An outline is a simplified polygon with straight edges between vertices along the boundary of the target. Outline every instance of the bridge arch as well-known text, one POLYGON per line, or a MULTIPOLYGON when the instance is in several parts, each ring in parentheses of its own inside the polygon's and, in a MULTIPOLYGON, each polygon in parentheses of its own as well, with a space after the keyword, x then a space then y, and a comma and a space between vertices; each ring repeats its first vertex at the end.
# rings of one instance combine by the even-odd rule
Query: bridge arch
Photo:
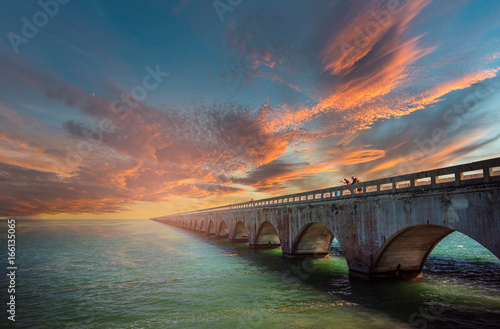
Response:
POLYGON ((210 220, 207 231, 208 236, 209 235, 215 235, 215 225, 213 221, 214 220, 210 220))
POLYGON ((198 220, 194 221, 193 228, 194 231, 197 231, 198 229, 198 221, 196 221, 198 220))
POLYGON ((242 221, 238 221, 235 226, 233 236, 231 240, 234 242, 247 242, 248 240, 248 231, 247 231, 245 226, 242 221))
POLYGON ((400 277, 404 279, 409 279, 421 276, 423 267, 428 257, 436 245, 443 239, 455 230, 447 227, 435 225, 417 225, 406 228, 396 233, 387 240, 378 251, 372 265, 370 276, 375 278, 396 277, 400 277))
POLYGON ((223 238, 227 238, 228 236, 228 230, 226 222, 223 220, 222 220, 219 227, 218 232, 218 237, 223 238))
POLYGON ((205 220, 202 220, 200 226, 199 232, 205 232, 206 230, 206 225, 205 220))
POLYGON ((323 257, 329 257, 330 250, 334 237, 333 233, 328 228, 322 224, 317 222, 313 222, 304 226, 297 236, 292 248, 292 256, 298 256, 313 255, 318 258, 323 257))
POLYGON ((274 226, 268 221, 264 221, 260 226, 257 232, 256 236, 255 241, 251 247, 258 248, 276 248, 281 247, 281 245, 278 233, 274 226))

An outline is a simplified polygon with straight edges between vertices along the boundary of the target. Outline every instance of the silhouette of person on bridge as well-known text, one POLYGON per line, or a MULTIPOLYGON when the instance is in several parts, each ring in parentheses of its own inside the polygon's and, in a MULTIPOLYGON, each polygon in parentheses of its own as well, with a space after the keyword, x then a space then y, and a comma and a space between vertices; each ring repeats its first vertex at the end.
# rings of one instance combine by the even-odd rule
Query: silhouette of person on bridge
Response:
MULTIPOLYGON (((351 177, 352 179, 352 184, 355 184, 360 182, 360 181, 357 177, 353 176, 351 177)), ((362 189, 361 187, 357 189, 357 191, 358 193, 362 193, 362 189)))

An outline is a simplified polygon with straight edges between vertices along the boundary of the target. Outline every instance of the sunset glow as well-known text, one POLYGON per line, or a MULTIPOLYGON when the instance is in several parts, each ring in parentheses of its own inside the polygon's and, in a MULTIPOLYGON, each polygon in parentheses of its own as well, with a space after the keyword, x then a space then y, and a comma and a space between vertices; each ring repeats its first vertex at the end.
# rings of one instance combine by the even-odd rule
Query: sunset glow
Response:
POLYGON ((164 2, 72 1, 58 5, 45 24, 36 21, 36 13, 45 10, 35 1, 4 2, 0 4, 2 37, 0 53, 0 217, 55 218, 146 218, 339 185, 341 178, 356 175, 363 181, 497 157, 500 149, 500 1, 389 0, 367 1, 245 1, 222 13, 216 11, 211 1, 180 0, 164 2))

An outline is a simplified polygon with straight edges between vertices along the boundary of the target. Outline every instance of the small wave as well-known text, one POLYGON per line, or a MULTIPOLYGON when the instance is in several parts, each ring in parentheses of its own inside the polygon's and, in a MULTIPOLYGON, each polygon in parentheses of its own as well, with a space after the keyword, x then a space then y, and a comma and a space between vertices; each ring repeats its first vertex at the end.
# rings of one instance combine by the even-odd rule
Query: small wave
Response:
POLYGON ((305 306, 293 307, 273 308, 274 310, 295 311, 307 309, 324 308, 328 307, 349 306, 360 306, 360 304, 352 302, 343 301, 339 301, 339 302, 320 304, 305 306))

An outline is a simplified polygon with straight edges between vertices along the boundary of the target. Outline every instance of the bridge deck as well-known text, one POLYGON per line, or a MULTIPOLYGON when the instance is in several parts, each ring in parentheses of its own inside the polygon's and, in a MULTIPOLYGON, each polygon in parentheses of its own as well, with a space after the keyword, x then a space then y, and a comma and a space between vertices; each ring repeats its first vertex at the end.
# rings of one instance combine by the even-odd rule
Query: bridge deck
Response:
POLYGON ((403 175, 363 182, 358 183, 346 186, 340 186, 288 195, 263 199, 247 202, 205 209, 182 213, 183 214, 191 214, 247 208, 258 207, 267 207, 277 205, 310 202, 317 202, 377 195, 426 191, 435 189, 452 188, 478 185, 491 183, 500 182, 500 158, 496 158, 460 165, 403 175))
POLYGON ((351 275, 366 278, 402 277, 409 278, 420 276, 425 262, 434 247, 447 235, 454 231, 458 231, 469 236, 500 258, 500 158, 354 184, 236 204, 155 218, 154 220, 204 233, 227 238, 232 242, 248 241, 250 248, 282 247, 283 257, 328 256, 333 238, 337 238, 346 258, 351 275))

